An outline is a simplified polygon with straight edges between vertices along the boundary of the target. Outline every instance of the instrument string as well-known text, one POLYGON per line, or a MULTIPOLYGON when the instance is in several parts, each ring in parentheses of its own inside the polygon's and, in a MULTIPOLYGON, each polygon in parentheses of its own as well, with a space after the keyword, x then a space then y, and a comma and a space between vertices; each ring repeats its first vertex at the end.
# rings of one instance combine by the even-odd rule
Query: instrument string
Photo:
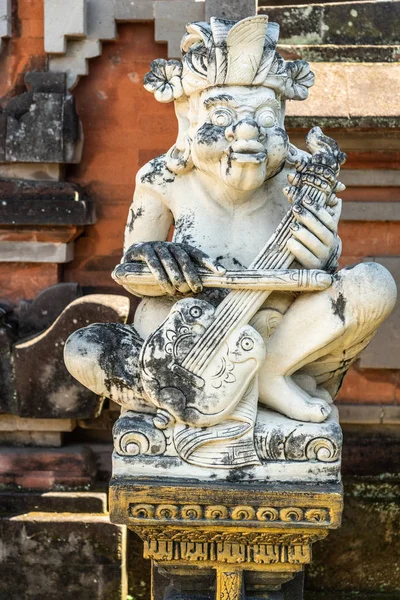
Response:
MULTIPOLYGON (((182 362, 183 367, 199 375, 207 365, 210 358, 222 341, 230 332, 233 327, 239 327, 247 323, 262 305, 272 292, 268 291, 234 290, 221 302, 216 311, 216 318, 189 352, 182 362)), ((248 268, 255 269, 269 269, 288 268, 294 259, 293 255, 284 247, 291 235, 290 225, 296 221, 291 209, 286 214, 262 251, 251 264, 248 268)), ((311 201, 319 204, 322 200, 326 199, 327 194, 309 185, 305 185, 295 192, 294 202, 300 202, 307 194, 311 201)))

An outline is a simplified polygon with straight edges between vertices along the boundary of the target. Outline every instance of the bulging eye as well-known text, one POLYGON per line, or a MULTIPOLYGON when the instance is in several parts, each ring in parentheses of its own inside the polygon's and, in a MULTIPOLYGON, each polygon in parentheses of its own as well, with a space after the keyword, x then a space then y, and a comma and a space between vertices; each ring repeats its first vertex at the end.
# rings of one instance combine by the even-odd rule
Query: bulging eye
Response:
POLYGON ((274 111, 267 109, 269 110, 264 110, 260 112, 257 116, 257 121, 260 126, 268 128, 274 126, 276 122, 276 118, 274 113, 272 112, 274 111))
POLYGON ((197 307, 198 306, 193 306, 190 310, 190 315, 194 318, 198 318, 202 315, 202 311, 201 308, 197 307))
POLYGON ((227 127, 232 124, 233 120, 233 113, 229 109, 225 109, 221 108, 214 111, 211 116, 211 121, 213 125, 221 127, 227 127))
POLYGON ((252 338, 245 336, 241 341, 241 346, 244 351, 248 351, 252 350, 254 346, 254 342, 252 338))

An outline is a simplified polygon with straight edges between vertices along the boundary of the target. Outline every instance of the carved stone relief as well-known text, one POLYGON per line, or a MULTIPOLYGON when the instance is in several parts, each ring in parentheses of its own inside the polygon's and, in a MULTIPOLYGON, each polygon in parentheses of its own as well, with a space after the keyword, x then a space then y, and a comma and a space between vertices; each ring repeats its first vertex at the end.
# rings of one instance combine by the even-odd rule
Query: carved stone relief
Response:
POLYGON ((341 245, 337 230, 341 209, 339 171, 346 157, 336 142, 315 126, 306 136, 307 153, 290 144, 284 122, 286 101, 306 99, 315 79, 306 60, 285 61, 275 52, 280 27, 261 15, 236 22, 219 19, 188 24, 181 44, 182 61, 154 60, 144 86, 161 102, 174 102, 178 125, 177 143, 164 155, 152 160, 140 170, 125 232, 124 256, 112 276, 130 292, 142 298, 133 325, 93 325, 72 334, 65 347, 65 363, 72 374, 91 390, 121 404, 123 413, 115 428, 114 474, 119 477, 136 475, 228 479, 237 475, 245 479, 292 481, 339 481, 341 436, 333 401, 347 371, 395 305, 396 287, 388 271, 376 263, 364 263, 337 271, 341 245))

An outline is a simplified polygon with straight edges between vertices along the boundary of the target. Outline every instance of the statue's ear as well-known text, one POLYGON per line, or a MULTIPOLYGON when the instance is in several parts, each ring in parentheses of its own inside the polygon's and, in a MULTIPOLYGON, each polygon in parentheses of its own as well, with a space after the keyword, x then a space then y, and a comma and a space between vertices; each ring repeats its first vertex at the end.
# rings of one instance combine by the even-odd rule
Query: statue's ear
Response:
POLYGON ((175 102, 175 111, 178 123, 178 134, 176 143, 171 147, 166 156, 166 162, 167 168, 177 175, 188 171, 193 168, 193 163, 191 159, 191 139, 189 135, 189 120, 188 116, 189 108, 189 101, 187 97, 184 97, 175 102))

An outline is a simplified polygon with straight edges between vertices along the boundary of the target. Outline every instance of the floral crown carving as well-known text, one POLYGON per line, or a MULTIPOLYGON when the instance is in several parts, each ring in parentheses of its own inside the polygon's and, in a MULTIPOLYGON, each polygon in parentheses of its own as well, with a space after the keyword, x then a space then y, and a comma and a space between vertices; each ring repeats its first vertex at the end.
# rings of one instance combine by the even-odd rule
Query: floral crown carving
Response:
POLYGON ((170 102, 214 86, 223 85, 263 86, 273 89, 285 99, 304 100, 308 95, 308 88, 314 84, 314 75, 305 60, 285 61, 276 51, 279 33, 279 24, 268 22, 268 16, 253 16, 238 22, 211 18, 210 23, 202 22, 194 22, 187 25, 185 34, 181 43, 182 61, 158 59, 151 62, 151 71, 144 76, 144 88, 153 93, 158 101, 165 103, 170 102))

